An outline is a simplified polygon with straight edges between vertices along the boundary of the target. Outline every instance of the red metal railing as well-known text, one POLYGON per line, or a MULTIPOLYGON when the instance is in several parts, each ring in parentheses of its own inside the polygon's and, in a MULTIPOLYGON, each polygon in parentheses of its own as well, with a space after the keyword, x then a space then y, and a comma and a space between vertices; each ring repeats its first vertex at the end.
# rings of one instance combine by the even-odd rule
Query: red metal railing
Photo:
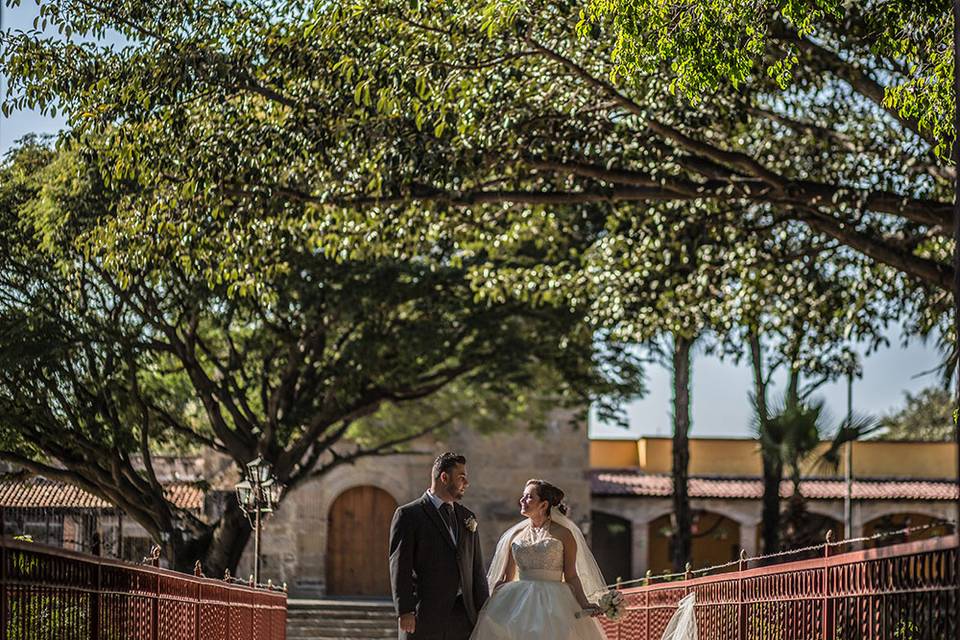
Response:
POLYGON ((36 544, 0 538, 0 640, 285 640, 286 596, 283 592, 239 586, 212 579, 190 576, 167 570, 78 554, 36 544))
POLYGON ((694 591, 699 640, 938 640, 957 638, 958 577, 957 572, 958 536, 944 537, 830 556, 826 545, 824 557, 750 569, 742 560, 740 571, 623 590, 628 609, 619 623, 601 620, 609 640, 659 640, 680 599, 694 591))

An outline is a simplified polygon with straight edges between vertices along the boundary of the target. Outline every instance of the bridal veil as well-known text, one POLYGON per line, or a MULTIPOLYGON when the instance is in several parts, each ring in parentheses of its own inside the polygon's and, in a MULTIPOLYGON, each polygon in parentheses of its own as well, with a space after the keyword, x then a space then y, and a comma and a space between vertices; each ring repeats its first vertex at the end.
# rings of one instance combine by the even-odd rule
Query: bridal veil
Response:
MULTIPOLYGON (((584 536, 577 525, 555 508, 550 516, 553 522, 567 528, 574 537, 577 547, 576 569, 586 596, 590 602, 596 603, 607 589, 603 576, 592 553, 587 546, 584 536)), ((525 519, 507 530, 501 537, 497 545, 487 576, 488 582, 491 592, 507 566, 510 552, 510 544, 515 534, 525 527, 529 521, 525 519)))

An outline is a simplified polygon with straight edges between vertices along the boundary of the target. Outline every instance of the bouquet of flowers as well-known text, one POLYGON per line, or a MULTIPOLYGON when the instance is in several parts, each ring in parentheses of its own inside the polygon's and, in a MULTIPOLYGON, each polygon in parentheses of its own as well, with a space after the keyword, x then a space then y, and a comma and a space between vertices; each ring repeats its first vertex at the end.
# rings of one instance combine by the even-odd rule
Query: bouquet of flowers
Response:
MULTIPOLYGON (((604 616, 611 621, 619 621, 622 617, 625 610, 625 602, 623 594, 619 591, 615 589, 611 589, 603 595, 596 606, 599 610, 599 614, 604 616)), ((591 615, 595 615, 596 609, 585 609, 576 613, 574 617, 579 618, 591 615)))
POLYGON ((602 614, 608 619, 612 621, 619 621, 623 615, 626 606, 624 597, 622 593, 615 589, 611 589, 600 598, 599 605, 602 614))

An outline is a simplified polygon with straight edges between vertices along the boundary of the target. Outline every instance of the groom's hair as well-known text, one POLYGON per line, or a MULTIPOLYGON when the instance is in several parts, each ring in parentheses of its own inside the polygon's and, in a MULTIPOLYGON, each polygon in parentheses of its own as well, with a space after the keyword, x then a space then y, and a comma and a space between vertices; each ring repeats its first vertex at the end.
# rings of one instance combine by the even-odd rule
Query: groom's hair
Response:
POLYGON ((466 465, 466 457, 460 454, 450 452, 446 452, 441 454, 434 460, 432 470, 432 478, 438 480, 442 473, 451 471, 456 465, 466 465))

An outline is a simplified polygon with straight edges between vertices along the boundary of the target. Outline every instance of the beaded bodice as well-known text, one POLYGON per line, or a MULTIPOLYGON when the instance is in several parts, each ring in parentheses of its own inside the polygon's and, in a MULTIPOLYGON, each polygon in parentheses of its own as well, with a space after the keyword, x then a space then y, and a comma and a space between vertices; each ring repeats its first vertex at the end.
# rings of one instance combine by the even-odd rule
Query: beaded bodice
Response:
POLYGON ((563 569, 563 546, 562 542, 546 533, 533 528, 527 528, 519 533, 510 546, 518 568, 520 579, 538 579, 561 580, 563 569))

